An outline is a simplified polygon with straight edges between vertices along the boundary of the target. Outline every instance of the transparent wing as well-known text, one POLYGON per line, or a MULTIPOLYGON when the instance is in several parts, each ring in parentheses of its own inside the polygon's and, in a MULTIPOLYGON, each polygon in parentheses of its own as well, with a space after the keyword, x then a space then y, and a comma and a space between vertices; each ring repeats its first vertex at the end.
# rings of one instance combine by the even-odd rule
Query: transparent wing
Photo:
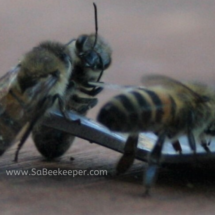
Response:
POLYGON ((29 96, 31 96, 31 100, 29 102, 28 106, 28 110, 31 116, 29 119, 16 136, 13 142, 18 142, 19 140, 19 144, 15 155, 15 161, 19 160, 18 159, 18 154, 21 148, 30 134, 33 128, 38 121, 44 115, 46 111, 53 103, 53 97, 56 95, 51 95, 50 91, 51 91, 58 80, 58 76, 54 75, 48 75, 48 77, 42 79, 36 84, 32 87, 27 90, 26 90, 25 94, 29 96))
POLYGON ((20 69, 20 68, 21 67, 17 66, 13 68, 4 75, 1 77, 0 78, 0 113, 1 115, 4 111, 6 106, 4 98, 8 93, 10 91, 11 87, 11 86, 15 81, 17 77, 18 73, 20 69))
POLYGON ((29 98, 29 104, 32 108, 35 104, 36 103, 45 98, 49 95, 51 90, 54 86, 58 80, 58 77, 50 74, 45 78, 43 78, 39 81, 32 87, 26 90, 24 94, 29 98))
POLYGON ((206 102, 210 99, 203 96, 202 96, 194 91, 190 88, 181 82, 167 76, 161 75, 146 75, 145 77, 144 75, 141 81, 144 87, 157 86, 162 86, 162 88, 170 90, 175 90, 180 93, 188 93, 190 97, 194 97, 192 98, 197 102, 206 102))
POLYGON ((24 95, 32 99, 28 99, 28 103, 25 104, 27 112, 25 113, 28 115, 30 115, 30 117, 28 116, 29 119, 21 129, 16 136, 13 142, 14 143, 19 141, 26 133, 30 133, 30 124, 33 123, 33 124, 36 123, 37 119, 39 119, 44 113, 46 109, 46 107, 38 104, 47 97, 50 91, 56 82, 58 80, 50 74, 46 79, 40 81, 32 87, 26 90, 25 94, 24 95), (32 120, 32 119, 36 122, 31 122, 32 120))
POLYGON ((13 68, 4 75, 1 77, 0 78, 0 99, 4 97, 9 91, 12 84, 14 82, 17 77, 19 70, 20 72, 20 68, 21 67, 17 66, 13 68))

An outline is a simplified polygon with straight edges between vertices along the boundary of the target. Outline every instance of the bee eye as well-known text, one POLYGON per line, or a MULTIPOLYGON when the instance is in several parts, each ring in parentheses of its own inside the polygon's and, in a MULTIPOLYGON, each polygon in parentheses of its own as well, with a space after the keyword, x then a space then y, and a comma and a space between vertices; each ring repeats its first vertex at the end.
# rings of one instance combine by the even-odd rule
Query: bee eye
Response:
POLYGON ((88 67, 94 69, 92 68, 97 69, 95 68, 99 67, 99 61, 98 56, 95 52, 91 51, 88 52, 87 51, 84 55, 80 55, 80 59, 81 58, 83 62, 85 67, 88 67))
POLYGON ((76 41, 76 48, 80 51, 82 51, 83 50, 83 46, 88 37, 89 36, 83 35, 79 37, 76 41))

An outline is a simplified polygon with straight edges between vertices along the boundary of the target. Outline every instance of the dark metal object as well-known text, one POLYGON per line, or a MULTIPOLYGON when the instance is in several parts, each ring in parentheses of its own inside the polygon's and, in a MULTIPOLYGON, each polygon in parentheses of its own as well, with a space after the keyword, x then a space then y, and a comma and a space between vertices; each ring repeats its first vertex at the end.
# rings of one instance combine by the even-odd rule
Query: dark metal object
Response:
MULTIPOLYGON (((57 112, 52 113, 52 116, 46 119, 43 123, 45 125, 71 134, 89 141, 91 143, 95 143, 106 147, 119 152, 122 153, 124 148, 127 136, 117 133, 111 131, 100 124, 92 120, 82 116, 70 111, 68 115, 71 120, 68 120, 63 117, 61 113, 57 112)), ((182 150, 182 155, 175 151, 171 143, 165 142, 162 152, 162 156, 161 163, 176 163, 191 162, 195 159, 208 159, 215 158, 215 147, 212 140, 210 147, 211 153, 206 152, 203 147, 198 143, 196 147, 196 153, 193 157, 193 151, 191 150, 186 138, 183 137, 179 139, 182 150)), ((157 137, 152 134, 148 133, 142 133, 139 137, 138 147, 137 151, 136 158, 143 161, 147 161, 150 153, 153 147, 157 137)))

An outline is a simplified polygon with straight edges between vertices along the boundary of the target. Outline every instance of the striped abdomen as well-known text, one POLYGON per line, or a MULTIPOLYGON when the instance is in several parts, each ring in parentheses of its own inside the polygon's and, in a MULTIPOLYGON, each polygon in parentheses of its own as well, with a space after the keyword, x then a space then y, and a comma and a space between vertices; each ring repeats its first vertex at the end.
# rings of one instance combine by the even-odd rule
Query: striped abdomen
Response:
MULTIPOLYGON (((178 112, 183 111, 183 103, 179 99, 172 98, 176 96, 173 96, 166 91, 159 88, 155 89, 139 89, 130 91, 119 95, 113 98, 106 104, 102 108, 98 116, 98 121, 105 125, 112 130, 122 132, 128 132, 151 131, 155 132, 160 131, 163 127, 170 126, 177 124, 178 119, 177 118, 178 112)), ((179 124, 182 122, 178 122, 179 124)))

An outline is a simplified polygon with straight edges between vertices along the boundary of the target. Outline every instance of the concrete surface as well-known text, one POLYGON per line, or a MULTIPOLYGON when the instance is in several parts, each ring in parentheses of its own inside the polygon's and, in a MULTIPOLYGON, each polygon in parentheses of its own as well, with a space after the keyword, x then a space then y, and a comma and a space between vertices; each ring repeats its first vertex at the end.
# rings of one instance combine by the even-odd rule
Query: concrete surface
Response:
MULTIPOLYGON (((195 168, 187 167, 182 170, 176 167, 161 170, 156 186, 153 190, 151 198, 146 199, 142 197, 143 190, 141 177, 142 173, 142 163, 137 162, 129 173, 120 177, 100 176, 79 176, 74 178, 63 176, 7 176, 5 171, 9 169, 23 169, 28 170, 32 168, 65 169, 105 169, 112 172, 120 155, 107 149, 77 139, 74 145, 62 159, 53 163, 44 162, 34 147, 30 139, 20 153, 20 163, 14 164, 12 160, 16 146, 12 147, 0 160, 0 208, 1 214, 30 214, 34 215, 41 214, 104 214, 176 214, 214 214, 215 187, 214 182, 215 177, 213 165, 195 168), (71 156, 75 157, 74 161, 68 160, 71 156)), ((104 36, 113 48, 113 64, 102 79, 106 82, 121 84, 140 84, 140 79, 144 74, 153 73, 165 74, 178 79, 187 80, 200 80, 213 86, 215 79, 214 73, 215 63, 215 2, 211 0, 153 0, 149 1, 145 0, 114 0, 104 1, 98 0, 99 33, 104 36)), ((89 33, 94 31, 94 19, 92 1, 64 0, 46 0, 42 1, 28 0, 0 0, 0 52, 1 74, 5 73, 10 67, 14 66, 24 53, 40 42, 47 39, 65 42, 83 33, 89 33)), ((99 96, 100 104, 87 115, 94 118, 101 104, 105 102, 114 93, 107 90, 99 96)))

